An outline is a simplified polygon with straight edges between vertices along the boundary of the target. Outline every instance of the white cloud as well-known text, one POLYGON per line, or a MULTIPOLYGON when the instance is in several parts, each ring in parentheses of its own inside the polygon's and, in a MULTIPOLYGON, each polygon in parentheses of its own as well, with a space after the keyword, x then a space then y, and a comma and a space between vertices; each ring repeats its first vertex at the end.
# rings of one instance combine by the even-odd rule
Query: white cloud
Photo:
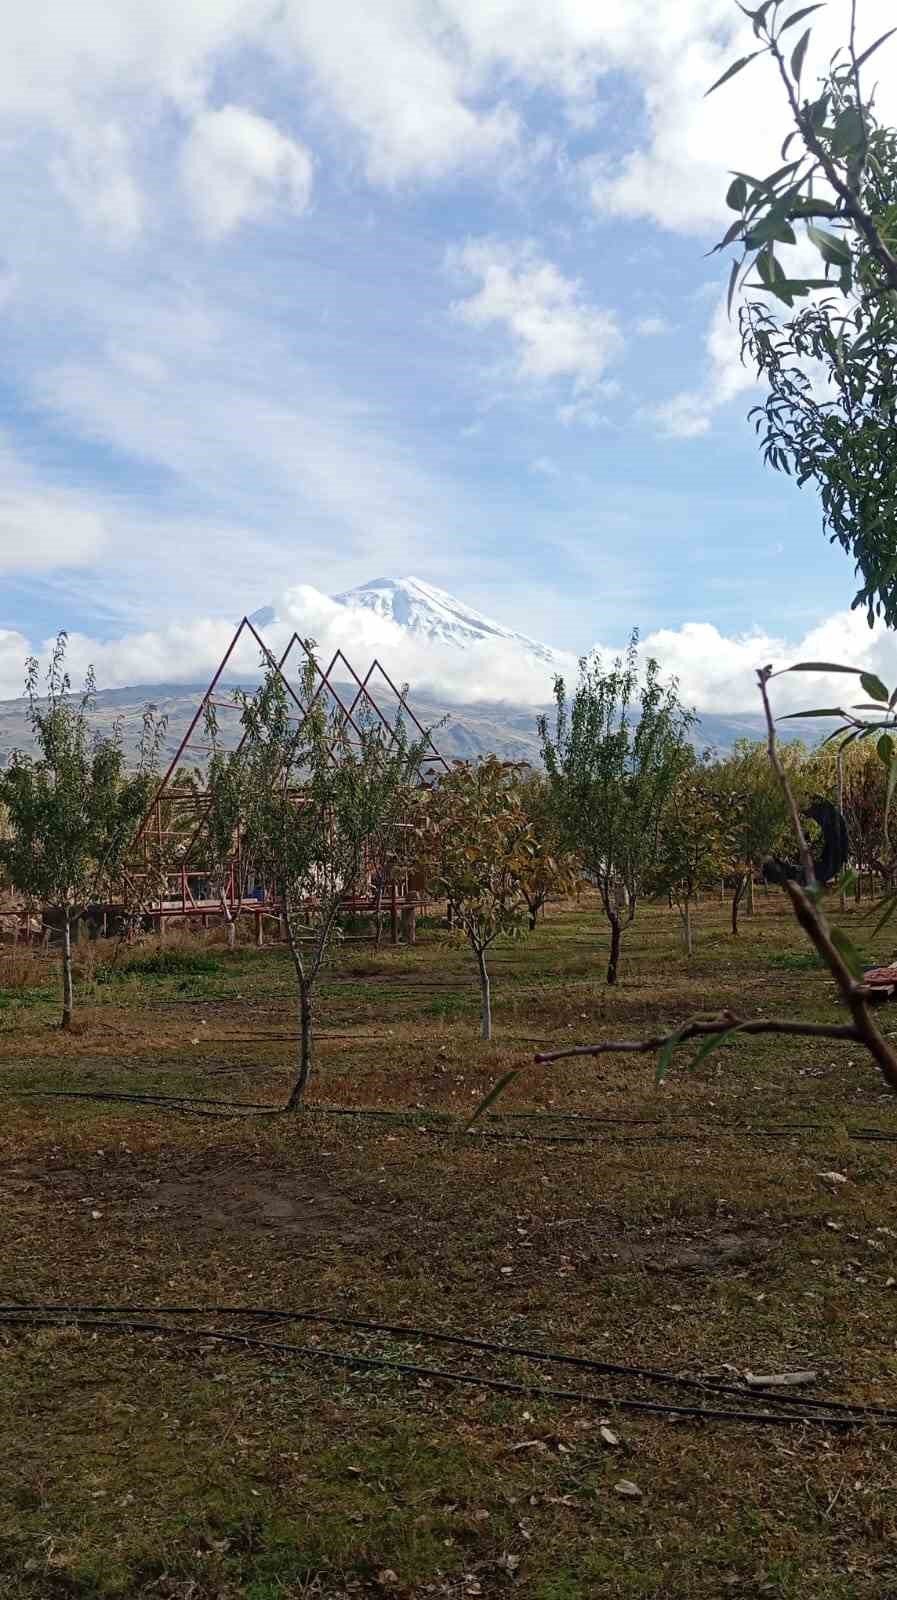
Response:
MULTIPOLYGON (((704 90, 751 38, 749 27, 730 0, 604 0, 367 0, 178 0, 82 0, 46 0, 39 6, 7 5, 0 77, 0 106, 5 119, 35 119, 63 134, 139 101, 142 121, 170 108, 189 117, 204 110, 220 67, 230 68, 241 47, 274 59, 299 82, 298 98, 320 124, 351 132, 369 181, 391 187, 410 180, 434 181, 469 170, 502 170, 540 145, 527 126, 536 92, 550 98, 576 130, 602 129, 614 104, 605 88, 626 74, 643 99, 644 117, 627 117, 626 125, 646 129, 613 169, 593 156, 581 169, 600 212, 657 219, 663 226, 699 230, 718 225, 724 170, 774 162, 782 134, 781 91, 760 62, 706 101, 704 90)), ((813 15, 814 47, 804 69, 807 83, 844 34, 844 6, 834 6, 813 15)), ((890 25, 893 0, 864 0, 860 18, 864 44, 890 25)), ((894 51, 881 53, 876 65, 886 115, 897 91, 894 51)))
POLYGON ((86 224, 99 232, 113 245, 128 246, 140 233, 144 220, 144 199, 130 168, 130 153, 127 138, 115 121, 94 126, 87 123, 72 132, 66 151, 51 161, 51 172, 59 191, 86 224))
POLYGON ((312 184, 312 159, 306 147, 283 134, 271 121, 240 106, 230 105, 201 112, 194 120, 181 156, 181 179, 191 205, 204 232, 218 240, 244 222, 262 218, 279 204, 300 215, 309 203, 312 184))
POLYGON ((730 319, 724 298, 714 308, 705 339, 706 375, 700 388, 681 391, 655 408, 652 414, 661 432, 670 437, 688 440, 699 437, 709 432, 715 412, 738 396, 755 387, 757 380, 754 371, 741 361, 741 342, 736 309, 730 319))
POLYGON ((0 436, 0 573, 35 574, 88 566, 100 557, 107 542, 108 533, 101 511, 71 490, 49 488, 38 482, 0 436))
POLYGON ((514 353, 514 368, 518 378, 539 382, 569 379, 577 392, 594 390, 607 367, 622 351, 623 339, 614 313, 591 304, 578 281, 568 278, 531 243, 509 245, 493 239, 477 239, 450 253, 449 267, 478 281, 479 288, 453 305, 453 313, 466 324, 477 329, 498 327, 509 337, 514 353))
MULTIPOLYGON (((310 585, 296 585, 274 597, 278 621, 263 631, 273 650, 283 649, 293 630, 316 641, 319 655, 327 660, 338 647, 360 671, 377 655, 394 679, 460 704, 502 700, 518 706, 548 704, 555 670, 575 681, 577 666, 574 654, 556 649, 553 661, 541 661, 504 637, 485 638, 463 648, 407 632, 396 622, 365 607, 342 604, 310 585)), ((774 636, 759 630, 728 636, 710 621, 693 621, 649 633, 640 646, 640 658, 657 657, 664 675, 678 678, 682 700, 700 711, 734 715, 761 712, 755 671, 769 662, 779 669, 801 660, 827 660, 878 673, 889 684, 897 683, 897 636, 880 627, 869 630, 862 612, 846 611, 833 614, 797 637, 774 636)), ((156 682, 205 683, 218 665, 233 635, 234 621, 206 617, 99 641, 77 632, 70 635, 68 658, 75 682, 93 662, 101 688, 156 682)), ((776 715, 820 705, 839 706, 863 698, 857 682, 842 674, 803 674, 776 678, 771 692, 776 715)), ((0 697, 20 694, 25 655, 33 648, 20 632, 0 629, 0 697)), ((246 680, 258 672, 258 648, 248 639, 232 663, 231 678, 246 680)), ((602 657, 609 662, 624 641, 600 645, 602 657)), ((45 641, 37 650, 46 656, 50 642, 45 641)))
MULTIPOLYGON (((652 37, 650 17, 640 40, 620 29, 617 64, 632 75, 642 91, 647 131, 643 141, 612 167, 603 157, 587 159, 582 168, 598 213, 649 219, 664 227, 686 232, 724 231, 726 173, 731 170, 764 173, 780 166, 779 148, 791 125, 787 105, 773 63, 758 59, 709 98, 705 91, 734 60, 757 47, 750 25, 729 0, 679 0, 665 8, 677 31, 672 50, 662 48, 662 38, 652 37)), ((804 66, 803 84, 812 85, 836 49, 844 44, 848 21, 846 5, 831 5, 813 13, 811 43, 804 66)), ((870 82, 880 80, 876 109, 887 118, 897 107, 897 50, 883 50, 870 70, 870 82)), ((893 0, 865 0, 859 11, 859 50, 893 24, 893 0)))
POLYGON ((667 319, 659 315, 651 315, 639 319, 635 325, 635 332, 642 337, 653 337, 663 335, 672 331, 671 325, 667 319))
POLYGON ((437 9, 421 0, 383 0, 360 7, 351 0, 294 0, 285 7, 281 36, 284 53, 307 63, 322 102, 361 137, 366 169, 370 180, 390 186, 409 178, 438 179, 451 172, 488 163, 514 149, 520 135, 519 118, 501 98, 493 105, 484 102, 481 64, 452 4, 437 9))
MULTIPOLYGON (((878 673, 891 683, 897 682, 897 636, 880 626, 870 630, 863 611, 843 611, 825 619, 798 638, 776 637, 760 630, 728 637, 709 622, 688 622, 675 629, 660 629, 647 636, 641 646, 643 656, 654 655, 668 674, 678 677, 683 699, 704 711, 729 712, 762 710, 756 682, 756 669, 770 663, 781 669, 802 660, 828 661, 878 673)), ((835 707, 864 698, 857 682, 841 674, 800 674, 775 679, 771 694, 776 715, 822 704, 835 707)))
POLYGON ((32 646, 20 631, 0 627, 0 697, 13 698, 22 694, 26 659, 32 651, 32 646))

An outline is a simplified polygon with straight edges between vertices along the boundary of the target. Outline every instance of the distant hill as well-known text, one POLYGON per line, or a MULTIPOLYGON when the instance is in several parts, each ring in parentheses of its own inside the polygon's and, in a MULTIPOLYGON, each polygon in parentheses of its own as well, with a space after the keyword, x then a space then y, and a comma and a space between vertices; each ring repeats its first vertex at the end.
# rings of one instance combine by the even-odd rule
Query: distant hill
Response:
MULTIPOLYGON (((411 692, 408 701, 424 726, 433 726, 445 718, 445 724, 434 732, 434 741, 445 758, 473 759, 493 752, 505 759, 539 761, 537 725, 538 708, 501 703, 451 704, 426 694, 411 692)), ((208 685, 204 684, 162 684, 139 685, 98 691, 93 721, 98 730, 108 731, 117 719, 121 722, 126 753, 131 757, 136 752, 145 705, 152 704, 168 721, 164 752, 169 760, 173 756, 208 685)), ((692 742, 698 750, 708 747, 726 755, 738 739, 761 739, 765 732, 761 715, 705 713, 693 733, 692 742)), ((13 749, 31 750, 32 744, 25 700, 0 701, 0 765, 6 764, 13 749)), ((796 721, 788 723, 788 739, 802 738, 810 746, 819 741, 821 726, 817 723, 796 721)), ((344 694, 350 698, 353 690, 344 685, 344 694)), ((222 719, 222 732, 225 736, 227 719, 222 719)))
MULTIPOLYGON (((433 659, 459 661, 463 669, 464 657, 474 663, 485 649, 496 652, 512 669, 505 682, 549 685, 557 672, 570 674, 572 658, 479 612, 456 597, 414 576, 377 578, 331 598, 336 615, 342 619, 342 639, 354 659, 355 651, 350 641, 358 634, 360 622, 374 617, 389 627, 391 638, 406 636, 420 660, 420 647, 433 647, 433 659)), ((445 722, 434 734, 435 743, 446 759, 474 759, 493 752, 504 758, 539 763, 538 706, 501 701, 454 704, 430 691, 411 691, 409 702, 425 727, 445 722)), ((103 690, 97 694, 94 719, 98 728, 108 729, 119 718, 128 754, 136 752, 145 704, 150 703, 168 719, 165 753, 171 760, 208 685, 158 683, 103 690)), ((737 740, 764 738, 764 724, 760 714, 705 714, 693 732, 693 743, 698 750, 708 747, 727 754, 737 740)), ((25 701, 0 701, 0 766, 14 748, 31 748, 25 701)), ((296 617, 282 617, 271 604, 253 613, 251 620, 261 632, 274 625, 298 626, 296 617)), ((789 721, 785 737, 815 744, 821 735, 819 723, 789 721)), ((237 718, 225 716, 220 729, 223 741, 237 718)), ((339 687, 351 698, 355 690, 344 685, 339 687)), ((383 710, 390 715, 389 703, 384 699, 383 710)))

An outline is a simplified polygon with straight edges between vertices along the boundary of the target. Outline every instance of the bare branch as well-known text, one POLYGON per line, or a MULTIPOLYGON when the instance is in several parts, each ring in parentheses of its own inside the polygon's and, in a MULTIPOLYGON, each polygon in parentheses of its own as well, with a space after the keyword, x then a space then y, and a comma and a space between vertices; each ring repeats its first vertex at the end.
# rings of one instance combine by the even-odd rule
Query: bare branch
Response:
POLYGON ((860 1043, 867 1042, 857 1024, 823 1024, 779 1018, 741 1019, 731 1012, 724 1012, 714 1018, 699 1018, 665 1035, 659 1035, 640 1040, 613 1040, 537 1054, 534 1059, 537 1064, 549 1064, 561 1060, 584 1056, 593 1057, 604 1054, 656 1054, 671 1042, 685 1043, 692 1039, 724 1034, 736 1028, 743 1034, 780 1034, 794 1036, 830 1038, 860 1043))
POLYGON ((775 726, 767 691, 767 684, 773 669, 768 666, 758 670, 758 679, 766 720, 769 759, 783 792, 790 811, 799 849, 807 887, 811 889, 816 885, 815 868, 811 851, 803 829, 797 802, 778 754, 775 726))

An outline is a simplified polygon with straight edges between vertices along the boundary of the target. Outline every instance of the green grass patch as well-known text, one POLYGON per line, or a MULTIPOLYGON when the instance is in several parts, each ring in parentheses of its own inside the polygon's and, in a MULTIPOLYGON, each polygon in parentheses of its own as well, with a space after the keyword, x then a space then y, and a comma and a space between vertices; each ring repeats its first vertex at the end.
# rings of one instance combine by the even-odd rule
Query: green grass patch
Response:
POLYGON ((155 950, 149 953, 136 954, 117 964, 108 963, 97 969, 96 981, 102 983, 131 978, 161 978, 203 975, 219 975, 222 970, 222 963, 218 956, 202 950, 177 948, 155 950))

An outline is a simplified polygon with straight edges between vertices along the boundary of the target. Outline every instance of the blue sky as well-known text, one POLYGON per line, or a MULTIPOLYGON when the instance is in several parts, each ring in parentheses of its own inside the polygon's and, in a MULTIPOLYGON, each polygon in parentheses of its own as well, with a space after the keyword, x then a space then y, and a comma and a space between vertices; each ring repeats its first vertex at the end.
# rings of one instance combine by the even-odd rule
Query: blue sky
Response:
MULTIPOLYGON (((718 229, 727 167, 766 159, 780 125, 774 86, 764 76, 703 103, 700 92, 738 48, 738 13, 728 0, 618 0, 603 18, 587 0, 372 0, 362 9, 345 1, 121 0, 113 16, 95 0, 75 20, 59 0, 31 15, 4 0, 12 39, 0 77, 4 233, 0 285, 5 348, 0 403, 0 692, 16 692, 24 650, 64 626, 78 635, 75 659, 98 654, 107 682, 204 673, 230 620, 301 584, 330 594, 379 575, 414 573, 532 635, 571 651, 623 641, 632 626, 665 638, 672 663, 701 685, 710 636, 682 635, 683 624, 711 624, 739 669, 743 635, 796 642, 844 610, 853 592, 850 564, 826 544, 815 499, 762 468, 745 414, 754 397, 720 304, 726 266, 704 256, 718 229)), ((870 33, 888 7, 866 0, 870 33)))

